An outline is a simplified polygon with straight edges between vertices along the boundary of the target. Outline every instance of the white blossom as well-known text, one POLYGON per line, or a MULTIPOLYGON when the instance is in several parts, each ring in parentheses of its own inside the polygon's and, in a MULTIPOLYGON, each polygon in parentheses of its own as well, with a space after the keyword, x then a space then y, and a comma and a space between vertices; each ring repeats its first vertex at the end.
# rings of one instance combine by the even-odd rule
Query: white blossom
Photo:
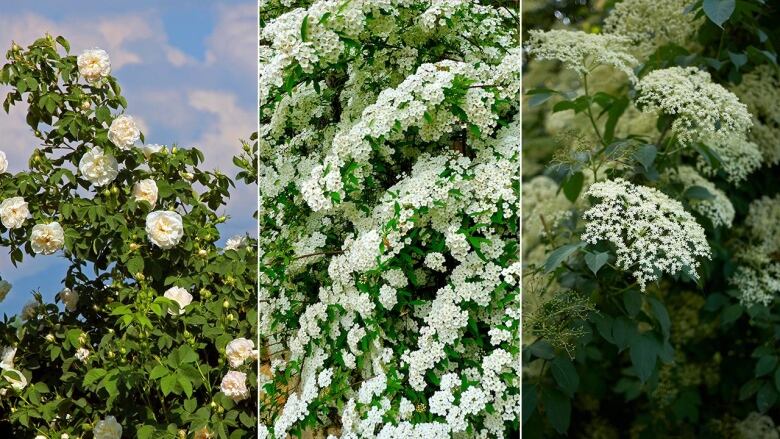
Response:
POLYGON ((123 430, 122 426, 119 423, 114 416, 109 415, 97 423, 93 431, 94 439, 121 439, 123 430))
POLYGON ((135 183, 133 187, 133 196, 136 201, 146 201, 153 207, 154 207, 158 198, 158 188, 156 182, 151 179, 144 179, 135 183))
POLYGON ((163 295, 164 297, 174 301, 178 304, 179 309, 177 310, 170 308, 168 309, 168 313, 172 315, 180 315, 185 313, 185 307, 191 304, 193 297, 186 289, 176 286, 174 286, 165 291, 163 295))
POLYGON ((147 215, 145 229, 150 241, 157 246, 163 249, 170 249, 178 244, 184 234, 183 222, 182 218, 178 213, 171 211, 154 211, 147 215))
POLYGON ((111 72, 111 66, 109 56, 104 50, 98 49, 90 49, 82 52, 77 58, 77 64, 79 72, 84 79, 89 83, 93 84, 109 76, 111 72))
POLYGON ((69 288, 65 288, 60 291, 59 296, 60 299, 63 303, 68 311, 72 312, 76 312, 79 299, 79 294, 75 291, 69 288))
POLYGON ((646 284, 659 279, 662 273, 674 275, 684 270, 693 280, 698 277, 696 270, 699 265, 698 258, 710 258, 711 252, 703 229, 679 202, 652 188, 637 186, 619 178, 614 180, 594 183, 586 193, 597 201, 582 215, 587 224, 581 240, 594 245, 604 240, 615 247, 618 267, 631 273, 636 279, 642 291, 646 289, 646 284))
POLYGON ((247 377, 245 373, 231 370, 227 372, 227 373, 223 378, 220 385, 220 390, 228 397, 237 402, 238 402, 249 397, 249 391, 246 385, 246 379, 247 377))
POLYGON ((61 249, 64 245, 64 230, 58 222, 53 222, 46 224, 36 224, 32 229, 30 236, 30 240, 33 252, 40 254, 50 255, 61 249))
POLYGON ((244 364, 247 359, 257 359, 257 352, 255 349, 255 345, 253 341, 245 338, 237 338, 228 343, 225 349, 228 360, 231 367, 236 368, 244 364))
POLYGON ((97 187, 104 186, 112 182, 118 176, 118 163, 114 157, 98 147, 93 147, 86 152, 79 161, 79 171, 87 180, 97 187))
POLYGON ((0 174, 6 173, 8 168, 8 163, 6 155, 4 151, 0 151, 0 174))
POLYGON ((140 132, 134 119, 130 116, 125 115, 121 115, 113 120, 109 128, 108 139, 120 149, 127 150, 131 148, 140 138, 140 132))
POLYGON ((30 214, 28 207, 28 204, 23 197, 13 197, 3 200, 0 204, 0 219, 6 228, 11 229, 21 227, 30 214))

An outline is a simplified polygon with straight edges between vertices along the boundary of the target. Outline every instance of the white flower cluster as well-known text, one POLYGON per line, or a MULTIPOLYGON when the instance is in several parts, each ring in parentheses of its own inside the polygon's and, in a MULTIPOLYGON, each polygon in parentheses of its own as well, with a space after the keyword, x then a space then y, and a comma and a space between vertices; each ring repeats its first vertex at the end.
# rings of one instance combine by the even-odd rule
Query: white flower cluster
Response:
POLYGON ((580 31, 572 31, 559 29, 544 31, 534 29, 529 32, 529 37, 526 44, 530 55, 539 60, 556 60, 562 62, 564 66, 584 75, 601 65, 610 66, 626 74, 631 82, 636 82, 636 76, 633 69, 639 62, 630 52, 631 39, 620 35, 591 34, 580 31))
POLYGON ((750 247, 736 256, 740 264, 734 273, 729 279, 729 283, 739 290, 739 299, 741 303, 747 306, 755 304, 770 305, 780 291, 780 263, 773 261, 760 249, 750 247))
POLYGON ((743 136, 729 136, 724 138, 718 137, 708 140, 704 142, 718 158, 719 162, 719 166, 716 170, 702 155, 698 155, 696 165, 699 170, 706 175, 715 175, 718 169, 722 170, 727 180, 733 184, 738 184, 745 180, 751 173, 761 167, 763 160, 761 152, 756 144, 748 140, 743 136))
MULTIPOLYGON (((229 364, 231 368, 237 368, 241 366, 248 360, 257 360, 259 353, 256 349, 253 341, 242 337, 233 340, 226 345, 225 352, 229 364)), ((246 399, 250 396, 250 392, 246 384, 247 375, 243 372, 231 370, 224 376, 219 389, 228 397, 237 402, 246 399)))
POLYGON ((751 236, 759 242, 758 247, 763 251, 768 254, 774 253, 780 251, 780 196, 771 197, 765 196, 753 201, 750 205, 748 214, 744 224, 748 227, 751 236))
POLYGON ((780 134, 780 76, 775 68, 768 64, 762 64, 742 77, 742 82, 733 88, 733 92, 745 103, 752 116, 753 126, 748 137, 757 144, 765 161, 769 165, 775 165, 780 163, 780 143, 776 142, 780 134))
POLYGON ((746 107, 735 95, 711 80, 709 73, 694 67, 672 67, 652 71, 641 79, 636 86, 637 94, 636 103, 641 110, 647 112, 657 112, 674 117, 671 128, 681 143, 686 144, 718 137, 725 138, 745 135, 752 124, 752 118, 746 107))
POLYGON ((701 215, 709 219, 715 227, 731 227, 735 215, 735 211, 733 206, 727 195, 719 189, 711 182, 703 177, 692 167, 683 165, 677 168, 675 172, 666 172, 665 175, 668 179, 681 183, 686 190, 692 187, 698 187, 706 189, 713 198, 707 199, 692 199, 690 202, 692 209, 701 215))
POLYGON ((594 245, 602 241, 608 242, 616 248, 617 266, 623 270, 631 271, 643 292, 648 282, 658 280, 663 273, 674 275, 684 271, 692 278, 697 278, 698 258, 709 258, 711 254, 704 230, 679 202, 652 188, 634 185, 621 178, 592 184, 585 194, 597 200, 582 216, 587 224, 581 240, 594 245))
POLYGON ((100 421, 94 426, 93 433, 94 439, 121 439, 122 437, 123 429, 121 425, 114 416, 108 416, 100 421))
POLYGON ((640 58, 644 59, 648 57, 659 48, 668 44, 674 44, 685 47, 695 34, 703 21, 702 17, 694 18, 693 14, 686 14, 685 10, 691 3, 687 0, 624 0, 616 3, 604 22, 604 33, 622 35, 631 39, 633 52, 640 58))

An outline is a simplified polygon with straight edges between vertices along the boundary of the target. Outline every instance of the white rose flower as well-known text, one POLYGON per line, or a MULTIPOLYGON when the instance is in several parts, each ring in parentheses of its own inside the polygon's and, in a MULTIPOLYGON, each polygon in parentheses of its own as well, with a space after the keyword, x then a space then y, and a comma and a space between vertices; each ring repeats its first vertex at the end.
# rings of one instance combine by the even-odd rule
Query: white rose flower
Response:
POLYGON ((146 220, 146 231, 152 243, 163 249, 170 249, 179 243, 184 234, 182 217, 178 213, 171 211, 155 211, 148 214, 146 220))
POLYGON ((234 368, 241 366, 247 359, 256 358, 256 351, 254 350, 255 346, 253 341, 245 338, 237 338, 228 343, 226 347, 226 355, 229 361, 230 366, 234 368))
POLYGON ((0 204, 0 219, 6 228, 11 229, 21 227, 25 220, 29 215, 28 203, 24 201, 23 197, 12 197, 2 201, 0 204))
POLYGON ((0 369, 4 370, 7 369, 12 369, 14 366, 13 361, 14 363, 14 358, 17 350, 15 347, 5 346, 0 354, 0 369))
POLYGON ((88 358, 90 354, 90 352, 88 349, 81 347, 82 348, 78 348, 75 354, 75 358, 84 363, 85 363, 88 358))
POLYGON ((90 50, 86 50, 76 58, 79 72, 85 79, 89 83, 94 83, 108 76, 111 71, 111 66, 109 56, 104 50, 98 49, 94 49, 90 50))
POLYGON ((82 175, 95 186, 103 186, 113 181, 118 174, 118 164, 115 158, 111 155, 104 152, 101 148, 93 147, 83 155, 79 163, 79 170, 82 175))
POLYGON ((73 312, 77 311, 77 306, 79 298, 79 294, 75 291, 68 288, 65 288, 59 292, 60 299, 65 306, 68 311, 73 312))
POLYGON ((193 297, 186 289, 179 287, 174 286, 165 291, 164 296, 165 297, 178 303, 179 307, 178 312, 172 309, 168 309, 168 313, 172 315, 178 314, 180 315, 185 312, 184 308, 192 302, 193 297))
POLYGON ((225 250, 236 250, 246 245, 247 240, 246 236, 240 235, 236 235, 226 240, 225 250))
POLYGON ((157 144, 150 144, 146 145, 142 145, 141 149, 146 159, 149 160, 153 154, 162 153, 165 148, 165 146, 157 144))
POLYGON ((33 227, 30 238, 33 251, 40 254, 49 255, 53 254, 64 246, 64 233, 63 229, 58 222, 52 222, 48 224, 37 224, 33 227))
POLYGON ((158 198, 158 188, 155 181, 151 179, 145 179, 135 183, 133 190, 133 195, 136 201, 146 200, 153 208, 158 198))
POLYGON ((229 371, 223 378, 221 382, 220 389, 226 396, 232 399, 236 402, 240 401, 249 397, 249 391, 246 386, 246 374, 238 371, 229 371))
POLYGON ((30 320, 36 317, 38 312, 38 303, 34 301, 31 301, 25 304, 20 314, 21 319, 25 321, 30 320))
POLYGON ((121 439, 123 429, 114 416, 108 416, 103 420, 99 421, 96 425, 93 431, 93 435, 94 439, 121 439))
POLYGON ((8 160, 7 162, 6 154, 2 151, 0 151, 0 174, 4 173, 7 171, 8 165, 8 160))
POLYGON ((132 145, 140 139, 140 132, 134 120, 131 116, 122 115, 114 119, 110 125, 108 137, 111 142, 121 149, 126 150, 133 146, 132 145))
POLYGON ((10 283, 4 280, 0 280, 0 302, 2 302, 5 298, 10 290, 11 290, 12 286, 10 283))
POLYGON ((4 369, 3 377, 10 383, 11 387, 18 391, 22 390, 26 387, 28 383, 27 379, 21 371, 12 368, 4 369))

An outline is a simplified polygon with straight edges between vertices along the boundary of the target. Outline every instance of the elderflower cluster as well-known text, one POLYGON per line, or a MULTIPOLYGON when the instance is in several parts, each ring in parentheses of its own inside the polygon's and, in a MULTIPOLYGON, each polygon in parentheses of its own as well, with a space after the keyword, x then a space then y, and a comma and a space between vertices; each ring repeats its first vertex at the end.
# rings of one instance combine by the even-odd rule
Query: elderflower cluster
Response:
POLYGON ((637 94, 636 103, 641 110, 647 112, 656 112, 674 117, 671 128, 679 141, 685 145, 715 137, 723 138, 744 135, 752 125, 752 118, 746 107, 735 95, 711 80, 709 73, 694 67, 672 67, 652 71, 641 79, 636 86, 637 94))
POLYGON ((776 68, 768 64, 762 64, 750 72, 743 75, 741 83, 731 89, 741 101, 745 103, 752 116, 753 126, 749 134, 749 138, 758 145, 765 162, 769 165, 775 165, 780 163, 780 144, 776 141, 780 135, 780 77, 776 68))
POLYGON ((717 167, 702 155, 698 155, 696 166, 705 175, 712 176, 716 174, 718 170, 722 170, 727 181, 736 185, 747 179, 750 174, 761 167, 763 160, 761 152, 756 144, 748 140, 743 136, 728 136, 724 138, 716 137, 704 142, 717 157, 718 162, 717 167))
POLYGON ((706 199, 692 199, 690 202, 691 208, 696 212, 710 220, 715 227, 731 227, 735 215, 735 211, 733 206, 727 195, 719 189, 711 182, 703 177, 693 168, 689 166, 679 166, 674 173, 670 171, 665 174, 666 178, 681 183, 685 190, 695 187, 705 188, 712 198, 706 199))
POLYGON ((620 35, 630 38, 632 43, 632 52, 642 59, 649 57, 659 48, 668 44, 675 44, 679 46, 687 46, 703 21, 702 17, 695 18, 694 14, 684 12, 691 2, 687 0, 624 0, 617 3, 604 21, 604 33, 620 35))
POLYGON ((772 197, 764 196, 750 203, 749 212, 745 220, 745 224, 748 228, 751 236, 759 241, 759 248, 768 254, 780 251, 780 196, 772 197))
POLYGON ((647 283, 658 280, 663 273, 674 275, 684 271, 691 278, 697 279, 698 258, 709 258, 711 254, 704 230, 679 202, 652 188, 637 186, 620 178, 592 184, 586 194, 595 199, 593 206, 582 215, 587 224, 581 240, 594 245, 604 240, 615 246, 617 257, 617 266, 623 270, 631 271, 643 292, 647 283))
POLYGON ((636 76, 633 69, 639 62, 630 52, 631 39, 618 35, 591 34, 580 31, 559 30, 557 29, 548 31, 530 30, 527 45, 529 54, 540 60, 557 60, 563 63, 566 67, 584 75, 588 74, 595 68, 601 65, 611 66, 625 74, 631 82, 636 82, 636 76))

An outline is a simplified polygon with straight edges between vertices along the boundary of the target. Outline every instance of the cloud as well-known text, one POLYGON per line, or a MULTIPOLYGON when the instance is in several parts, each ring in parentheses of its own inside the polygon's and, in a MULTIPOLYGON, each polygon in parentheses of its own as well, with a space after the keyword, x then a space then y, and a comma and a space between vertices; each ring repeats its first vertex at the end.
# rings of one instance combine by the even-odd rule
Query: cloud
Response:
POLYGON ((211 65, 225 62, 244 71, 251 72, 254 78, 257 67, 257 34, 258 30, 257 9, 254 4, 237 6, 220 5, 218 9, 218 19, 214 30, 207 40, 206 62, 211 65))

